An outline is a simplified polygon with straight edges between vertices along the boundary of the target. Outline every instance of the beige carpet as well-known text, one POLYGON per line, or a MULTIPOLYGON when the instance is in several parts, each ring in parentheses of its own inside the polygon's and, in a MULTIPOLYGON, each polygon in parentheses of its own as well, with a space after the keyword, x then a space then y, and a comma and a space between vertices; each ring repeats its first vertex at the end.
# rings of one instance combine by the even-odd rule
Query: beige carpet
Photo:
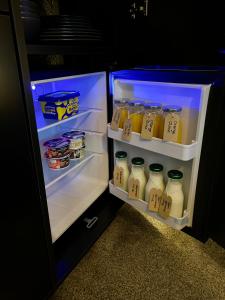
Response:
POLYGON ((113 222, 59 288, 51 300, 77 300, 102 299, 106 300, 115 299, 127 300, 136 299, 174 299, 199 299, 210 300, 225 299, 225 251, 210 239, 205 245, 187 235, 172 229, 148 217, 148 219, 128 205, 124 205, 113 222))

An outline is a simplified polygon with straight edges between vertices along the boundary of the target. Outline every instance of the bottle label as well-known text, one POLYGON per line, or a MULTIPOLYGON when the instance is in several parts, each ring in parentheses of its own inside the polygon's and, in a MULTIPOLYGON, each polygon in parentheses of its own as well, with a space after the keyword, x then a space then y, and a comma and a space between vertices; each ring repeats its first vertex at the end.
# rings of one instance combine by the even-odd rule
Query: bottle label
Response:
POLYGON ((172 202, 172 198, 165 193, 162 193, 162 195, 160 203, 158 212, 160 216, 164 218, 168 218, 170 214, 172 202))
POLYGON ((121 112, 119 108, 118 108, 114 111, 111 124, 111 128, 112 130, 116 130, 117 131, 119 127, 119 124, 121 116, 121 112))
POLYGON ((121 167, 116 166, 114 172, 114 185, 121 188, 122 187, 124 186, 124 169, 121 167))
POLYGON ((123 127, 122 139, 126 141, 130 141, 132 132, 132 123, 131 119, 126 119, 128 120, 125 120, 123 127))
POLYGON ((154 212, 158 212, 162 197, 162 191, 160 189, 152 188, 150 191, 148 204, 148 208, 149 210, 154 212))
POLYGON ((138 179, 135 179, 133 178, 129 180, 128 189, 128 197, 129 199, 138 200, 139 198, 140 183, 138 179))
POLYGON ((178 132, 180 125, 180 117, 178 114, 174 113, 168 113, 166 117, 165 118, 164 129, 163 140, 168 141, 177 142, 178 140, 178 132))
POLYGON ((141 133, 141 138, 148 140, 151 140, 152 138, 155 124, 155 120, 156 116, 155 114, 145 114, 143 118, 142 128, 141 133))

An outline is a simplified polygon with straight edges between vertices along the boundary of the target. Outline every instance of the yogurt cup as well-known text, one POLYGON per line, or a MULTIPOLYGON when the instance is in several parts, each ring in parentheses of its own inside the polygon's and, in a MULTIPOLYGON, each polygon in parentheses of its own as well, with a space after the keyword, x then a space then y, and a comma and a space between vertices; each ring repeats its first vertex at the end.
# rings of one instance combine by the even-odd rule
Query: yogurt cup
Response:
POLYGON ((80 149, 84 147, 85 147, 85 132, 79 131, 71 131, 63 134, 62 137, 68 139, 70 142, 69 149, 75 150, 80 149))
POLYGON ((83 147, 79 149, 70 149, 70 159, 73 160, 77 160, 83 158, 85 154, 85 147, 83 147))
POLYGON ((70 155, 68 155, 63 157, 57 158, 47 158, 48 162, 48 167, 53 170, 58 170, 63 169, 69 166, 70 162, 70 155))
POLYGON ((70 141, 64 138, 55 138, 57 139, 52 139, 45 142, 43 145, 47 148, 46 157, 50 159, 51 158, 61 158, 66 156, 69 155, 70 151, 69 150, 70 141))

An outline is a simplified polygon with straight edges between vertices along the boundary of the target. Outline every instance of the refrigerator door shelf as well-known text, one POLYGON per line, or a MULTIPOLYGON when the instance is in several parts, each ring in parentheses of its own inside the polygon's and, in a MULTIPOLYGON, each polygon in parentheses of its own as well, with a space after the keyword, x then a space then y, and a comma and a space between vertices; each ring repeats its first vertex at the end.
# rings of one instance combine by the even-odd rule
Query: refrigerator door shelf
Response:
POLYGON ((175 158, 179 160, 186 161, 193 159, 196 155, 198 144, 195 140, 193 143, 189 145, 180 144, 172 142, 166 142, 160 139, 156 138, 153 137, 152 140, 144 140, 140 138, 140 134, 138 133, 132 132, 132 134, 130 142, 129 142, 122 140, 122 129, 119 128, 119 130, 115 131, 111 129, 110 124, 108 124, 108 137, 112 138, 112 139, 132 145, 140 148, 161 154, 167 156, 175 158))
POLYGON ((166 219, 163 218, 159 216, 156 212, 152 212, 148 210, 147 205, 148 205, 146 201, 140 200, 130 200, 128 197, 128 193, 123 190, 119 188, 114 186, 110 180, 109 185, 109 187, 110 193, 132 206, 136 209, 156 219, 169 226, 175 228, 173 229, 181 230, 185 227, 188 226, 188 222, 189 216, 187 211, 184 211, 184 216, 181 218, 176 218, 170 217, 166 219))

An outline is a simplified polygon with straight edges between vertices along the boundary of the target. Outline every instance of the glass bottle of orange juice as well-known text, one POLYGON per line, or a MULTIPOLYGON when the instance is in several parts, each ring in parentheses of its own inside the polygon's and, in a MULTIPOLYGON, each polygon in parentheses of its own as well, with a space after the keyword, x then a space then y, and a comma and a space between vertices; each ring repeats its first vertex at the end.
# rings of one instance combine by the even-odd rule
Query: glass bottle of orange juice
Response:
POLYGON ((166 117, 171 116, 179 117, 179 121, 178 125, 176 138, 173 138, 173 134, 171 135, 170 133, 170 140, 176 143, 182 143, 182 121, 181 116, 182 108, 181 106, 173 105, 167 105, 162 108, 163 112, 163 139, 165 139, 165 137, 166 131, 171 132, 169 133, 173 132, 174 125, 173 123, 169 124, 167 124, 169 128, 165 128, 165 123, 166 117))
POLYGON ((135 132, 140 133, 142 128, 143 117, 144 111, 144 102, 140 100, 133 100, 135 101, 130 101, 128 104, 128 117, 131 121, 132 127, 132 131, 135 132))
POLYGON ((162 138, 163 135, 162 128, 163 119, 162 114, 162 105, 159 103, 145 103, 144 106, 144 113, 145 115, 154 114, 155 116, 154 126, 153 131, 153 137, 162 138))
POLYGON ((119 128, 123 129, 123 125, 125 120, 128 118, 128 103, 129 99, 121 98, 123 99, 118 99, 114 100, 114 110, 115 110, 119 109, 120 111, 119 128))

